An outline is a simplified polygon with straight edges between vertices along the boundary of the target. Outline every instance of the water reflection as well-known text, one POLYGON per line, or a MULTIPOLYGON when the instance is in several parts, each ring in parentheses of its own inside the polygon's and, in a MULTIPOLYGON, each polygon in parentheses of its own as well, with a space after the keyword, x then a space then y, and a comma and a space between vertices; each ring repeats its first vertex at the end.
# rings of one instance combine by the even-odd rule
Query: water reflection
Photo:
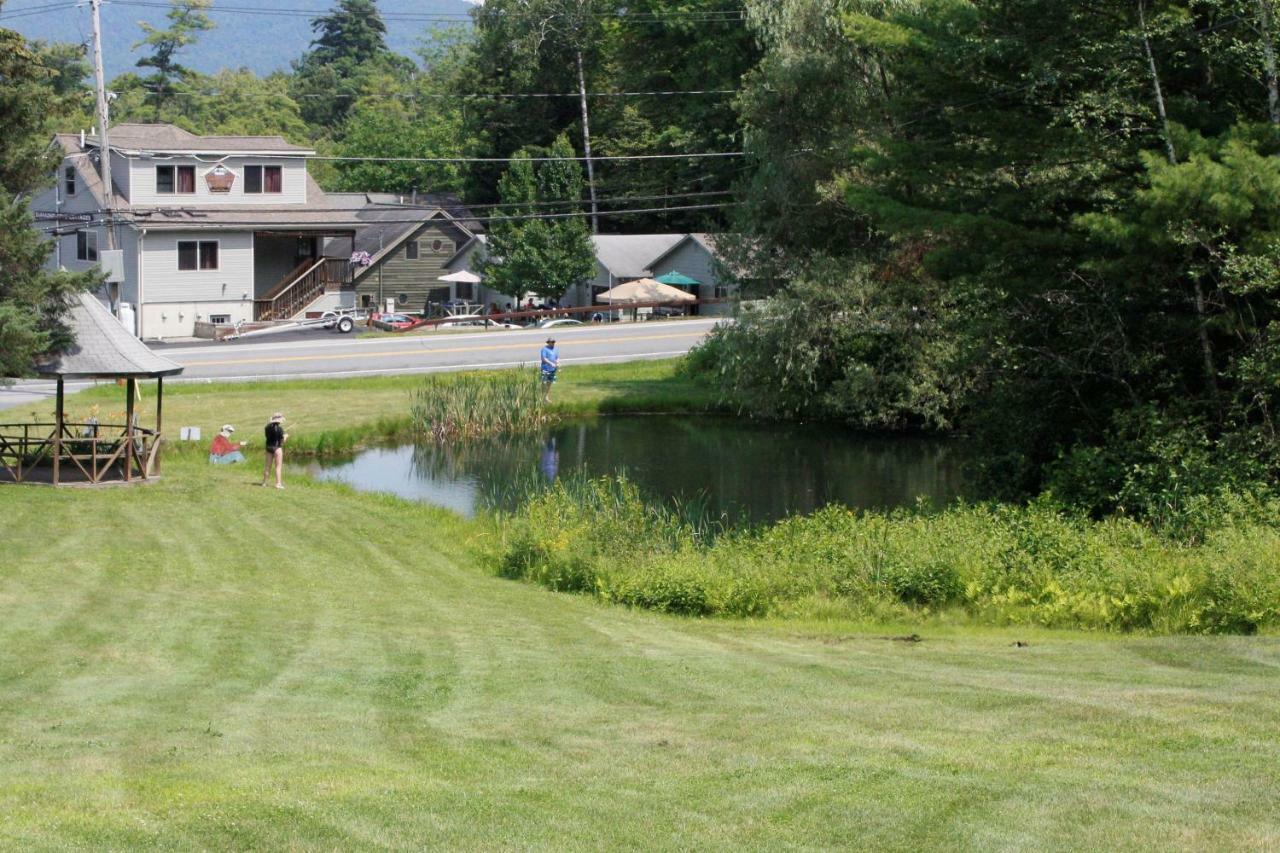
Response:
POLYGON ((572 423, 547 434, 443 446, 433 444, 370 450, 342 462, 316 465, 312 474, 322 479, 341 480, 361 489, 390 492, 446 507, 468 515, 487 508, 512 508, 538 484, 569 476, 595 476, 624 472, 646 495, 699 501, 708 513, 759 522, 774 521, 789 514, 806 513, 833 502, 856 508, 887 508, 914 503, 920 496, 944 504, 960 494, 960 461, 955 448, 946 442, 910 438, 872 439, 827 426, 761 423, 727 418, 627 416, 572 423))

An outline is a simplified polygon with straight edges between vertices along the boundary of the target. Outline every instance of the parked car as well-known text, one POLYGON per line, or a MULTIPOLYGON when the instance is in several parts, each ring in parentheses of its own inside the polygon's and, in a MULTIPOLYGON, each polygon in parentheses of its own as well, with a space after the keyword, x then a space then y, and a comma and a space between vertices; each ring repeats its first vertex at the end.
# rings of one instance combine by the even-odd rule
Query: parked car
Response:
POLYGON ((402 314, 381 314, 371 320, 373 327, 384 330, 391 331, 407 329, 413 326, 417 323, 417 319, 408 315, 402 314))
POLYGON ((584 325, 582 321, 566 318, 557 318, 544 320, 538 323, 538 328, 551 328, 569 326, 580 326, 584 325))

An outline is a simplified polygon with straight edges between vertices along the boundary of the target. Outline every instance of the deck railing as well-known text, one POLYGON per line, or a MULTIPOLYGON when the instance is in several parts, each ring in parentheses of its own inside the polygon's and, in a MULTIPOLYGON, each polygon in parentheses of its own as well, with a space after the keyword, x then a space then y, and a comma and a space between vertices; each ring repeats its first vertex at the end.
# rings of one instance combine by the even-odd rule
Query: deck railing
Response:
POLYGON ((302 263, 283 279, 279 285, 260 298, 255 299, 254 321, 284 320, 292 318, 331 288, 348 286, 352 281, 350 266, 347 260, 331 258, 320 258, 302 263))
POLYGON ((41 482, 54 484, 79 483, 93 484, 151 478, 156 471, 162 436, 156 431, 134 426, 131 431, 126 425, 64 422, 60 430, 56 423, 0 424, 0 480, 17 483, 41 482))

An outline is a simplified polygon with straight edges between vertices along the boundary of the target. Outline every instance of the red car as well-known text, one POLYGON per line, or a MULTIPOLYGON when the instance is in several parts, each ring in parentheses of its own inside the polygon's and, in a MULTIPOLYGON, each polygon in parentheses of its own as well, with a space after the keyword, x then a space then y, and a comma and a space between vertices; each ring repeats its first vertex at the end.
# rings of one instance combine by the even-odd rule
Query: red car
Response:
POLYGON ((371 322, 374 327, 384 330, 391 331, 404 330, 412 327, 418 322, 417 319, 403 314, 382 314, 373 318, 371 322))

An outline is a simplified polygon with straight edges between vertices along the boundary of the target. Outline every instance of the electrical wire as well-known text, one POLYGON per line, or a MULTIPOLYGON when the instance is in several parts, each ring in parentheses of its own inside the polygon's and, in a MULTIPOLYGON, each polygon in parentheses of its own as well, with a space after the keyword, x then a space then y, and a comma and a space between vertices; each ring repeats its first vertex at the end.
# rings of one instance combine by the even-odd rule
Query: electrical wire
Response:
MULTIPOLYGON (((468 222, 501 223, 540 220, 557 220, 581 218, 670 213, 719 209, 738 206, 743 203, 734 201, 702 204, 592 212, 584 211, 488 216, 449 216, 456 221, 468 222)), ((258 219, 207 221, 137 215, 137 211, 116 211, 112 219, 118 224, 180 226, 180 230, 200 230, 214 228, 263 227, 262 221, 258 219)), ((353 219, 335 219, 313 223, 316 228, 353 228, 395 224, 424 224, 427 220, 421 217, 405 218, 353 219)), ((98 226, 105 223, 106 213, 94 213, 91 221, 76 220, 77 231, 87 226, 98 226)), ((48 233, 53 230, 67 229, 67 225, 52 224, 49 228, 41 229, 48 233)), ((299 223, 284 223, 289 227, 300 227, 299 223)))

